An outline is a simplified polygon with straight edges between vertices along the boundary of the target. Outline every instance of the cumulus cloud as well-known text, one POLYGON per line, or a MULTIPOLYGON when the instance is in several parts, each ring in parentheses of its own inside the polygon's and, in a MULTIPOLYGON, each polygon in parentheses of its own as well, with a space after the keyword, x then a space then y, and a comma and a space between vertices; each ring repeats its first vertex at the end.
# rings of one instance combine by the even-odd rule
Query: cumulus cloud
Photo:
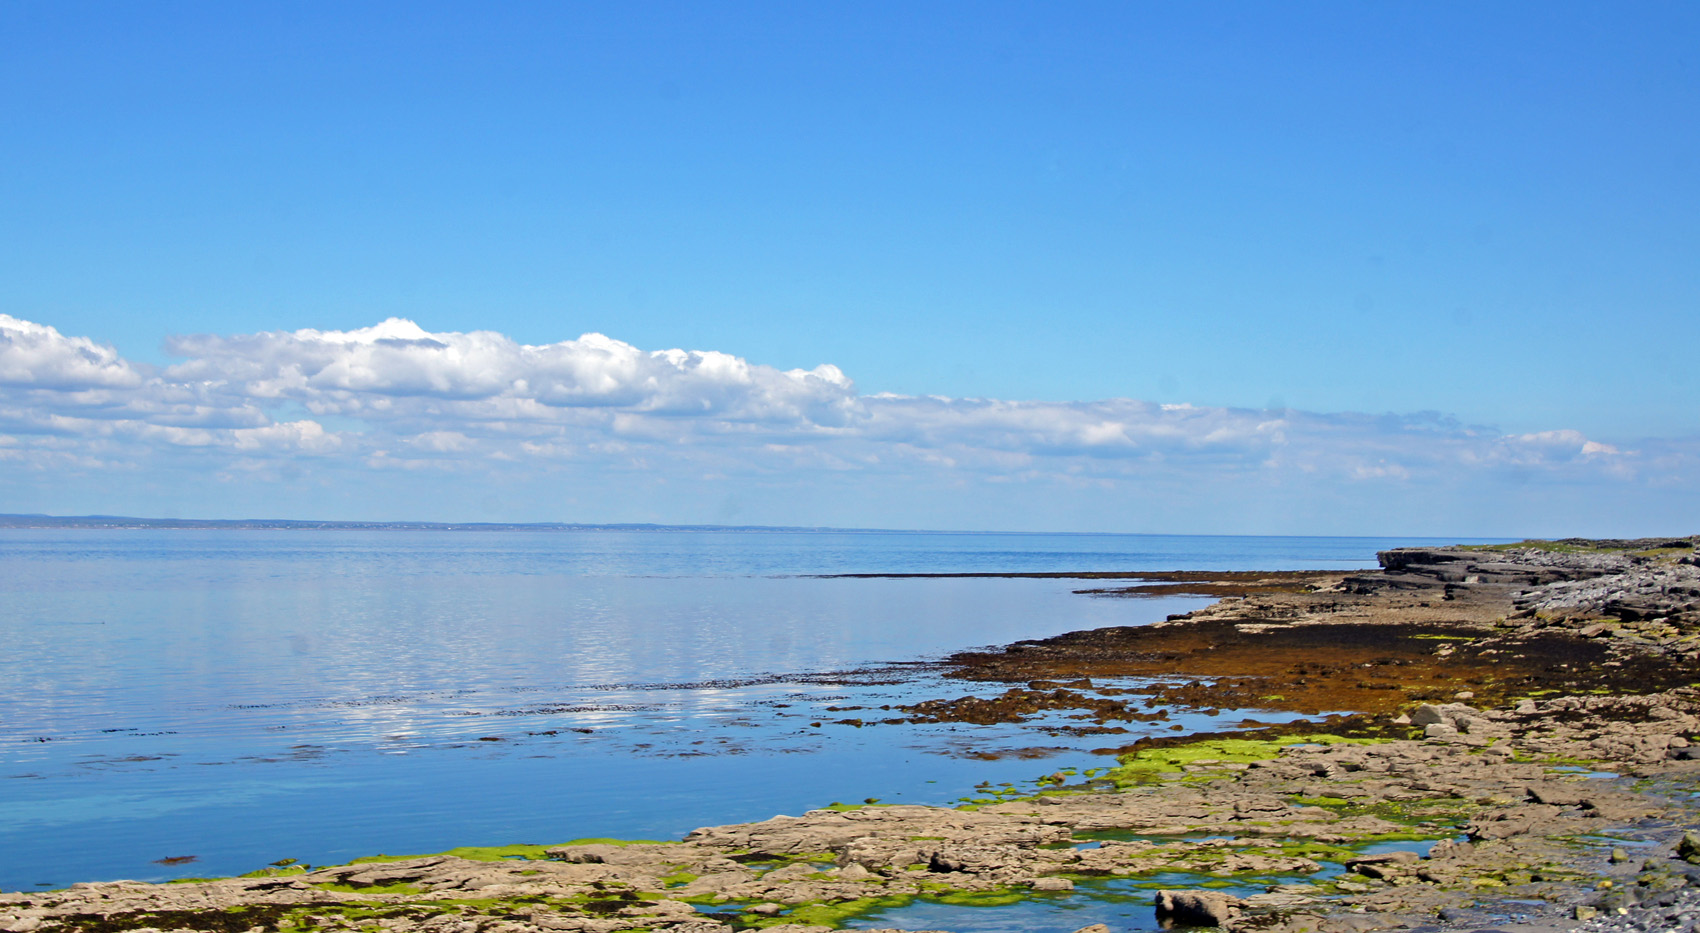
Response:
POLYGON ((860 393, 835 365, 785 371, 712 350, 647 350, 595 333, 547 345, 527 345, 491 331, 434 333, 397 317, 362 329, 172 337, 165 348, 183 361, 161 369, 132 364, 107 345, 0 314, 0 449, 5 469, 145 463, 151 456, 200 459, 212 469, 298 459, 350 466, 498 470, 576 463, 609 470, 663 472, 671 466, 713 476, 796 473, 954 475, 1096 483, 1151 477, 1291 476, 1345 483, 1405 483, 1441 476, 1503 473, 1559 479, 1602 478, 1623 482, 1691 471, 1695 451, 1678 443, 1626 450, 1564 428, 1510 436, 1431 413, 1378 415, 1171 405, 1121 399, 1061 403, 860 393))

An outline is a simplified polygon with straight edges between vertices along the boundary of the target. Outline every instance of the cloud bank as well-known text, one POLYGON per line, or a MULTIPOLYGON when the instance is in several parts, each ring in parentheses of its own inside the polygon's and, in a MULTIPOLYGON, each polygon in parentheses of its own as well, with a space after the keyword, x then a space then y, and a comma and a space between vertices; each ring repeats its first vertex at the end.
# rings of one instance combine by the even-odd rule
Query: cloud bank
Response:
MULTIPOLYGON (((47 475, 62 483, 97 483, 104 473, 264 485, 318 476, 321 486, 387 470, 435 475, 441 491, 523 480, 535 496, 550 476, 588 479, 610 490, 610 477, 636 477, 625 485, 635 496, 645 483, 728 484, 743 491, 792 489, 799 507, 826 475, 839 493, 916 488, 975 490, 1021 483, 1102 496, 1201 495, 1201 491, 1285 490, 1284 496, 1333 501, 1353 487, 1384 496, 1421 488, 1501 485, 1656 491, 1693 488, 1698 446, 1690 440, 1607 443, 1561 427, 1533 434, 1504 434, 1432 413, 1381 415, 1162 405, 1128 399, 1052 402, 862 394, 836 366, 781 370, 715 351, 643 350, 597 333, 535 347, 493 332, 432 333, 396 317, 365 329, 171 337, 164 346, 180 363, 160 368, 127 361, 108 345, 0 314, 0 477, 23 488, 47 475)), ((788 519, 764 510, 764 521, 811 523, 808 513, 788 519)), ((536 519, 573 519, 549 508, 536 519)))

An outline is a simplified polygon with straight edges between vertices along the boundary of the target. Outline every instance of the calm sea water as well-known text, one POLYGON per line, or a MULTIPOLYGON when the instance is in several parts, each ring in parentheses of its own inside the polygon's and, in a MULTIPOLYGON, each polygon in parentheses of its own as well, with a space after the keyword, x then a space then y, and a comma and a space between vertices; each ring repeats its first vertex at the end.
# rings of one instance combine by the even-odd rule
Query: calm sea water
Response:
POLYGON ((1048 722, 996 727, 837 724, 895 716, 877 708, 917 698, 987 692, 904 666, 958 650, 1098 626, 1141 624, 1205 601, 1107 599, 1076 595, 1082 581, 989 579, 826 579, 811 575, 870 572, 1325 568, 1373 567, 1375 551, 1419 539, 664 531, 0 531, 0 889, 27 890, 85 880, 222 875, 249 871, 284 857, 325 865, 372 853, 427 853, 455 846, 558 842, 580 837, 675 838, 694 827, 798 812, 837 800, 950 803, 984 781, 1022 783, 1059 768, 1104 765, 1090 741, 1047 734, 1048 722))

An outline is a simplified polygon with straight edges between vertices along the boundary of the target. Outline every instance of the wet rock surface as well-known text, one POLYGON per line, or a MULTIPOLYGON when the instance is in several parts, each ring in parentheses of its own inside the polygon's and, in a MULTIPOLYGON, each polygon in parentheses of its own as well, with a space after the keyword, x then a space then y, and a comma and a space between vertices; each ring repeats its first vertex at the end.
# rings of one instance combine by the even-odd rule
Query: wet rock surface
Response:
POLYGON ((422 930, 449 933, 658 930, 705 933, 751 928, 817 933, 848 922, 859 912, 916 898, 1003 896, 1089 897, 1102 882, 1190 876, 1195 886, 1149 885, 1154 920, 1221 927, 1233 933, 1382 930, 1692 929, 1700 882, 1700 662, 1691 550, 1637 545, 1632 549, 1502 550, 1424 549, 1383 554, 1383 574, 1306 574, 1291 585, 1270 574, 1227 580, 1245 594, 1150 628, 1089 631, 953 658, 957 677, 1017 684, 990 711, 943 700, 909 711, 913 716, 1020 716, 1025 705, 1049 703, 1103 724, 1170 704, 1353 712, 1306 725, 1145 740, 1118 750, 1114 766, 1037 795, 957 809, 914 806, 839 808, 694 831, 677 843, 573 843, 489 862, 438 855, 306 870, 289 866, 241 878, 158 885, 123 881, 0 896, 0 931, 258 930, 422 930), (1164 682, 1144 690, 1098 691, 1091 676, 1159 671, 1164 682))

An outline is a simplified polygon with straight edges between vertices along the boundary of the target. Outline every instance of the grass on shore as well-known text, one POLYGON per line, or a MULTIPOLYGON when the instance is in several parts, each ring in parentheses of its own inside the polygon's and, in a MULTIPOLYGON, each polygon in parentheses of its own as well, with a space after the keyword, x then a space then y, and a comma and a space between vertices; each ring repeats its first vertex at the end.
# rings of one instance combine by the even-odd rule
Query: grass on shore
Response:
POLYGON ((1556 539, 1530 539, 1509 543, 1459 546, 1459 550, 1487 552, 1502 552, 1529 550, 1566 554, 1589 554, 1622 553, 1646 557, 1674 557, 1693 553, 1700 544, 1700 537, 1688 538, 1622 540, 1556 539))

